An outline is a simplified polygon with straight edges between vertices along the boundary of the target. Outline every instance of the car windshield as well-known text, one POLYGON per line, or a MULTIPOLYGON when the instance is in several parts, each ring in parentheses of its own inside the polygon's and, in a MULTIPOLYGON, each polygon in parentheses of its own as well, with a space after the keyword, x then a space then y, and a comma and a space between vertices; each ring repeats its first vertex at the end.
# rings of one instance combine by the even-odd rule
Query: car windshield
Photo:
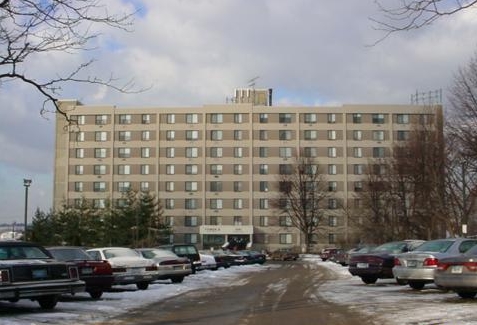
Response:
POLYGON ((475 246, 474 246, 464 253, 464 255, 475 256, 477 256, 477 245, 475 246))
POLYGON ((125 248, 115 248, 111 249, 108 249, 104 250, 104 255, 107 259, 117 257, 138 257, 138 255, 134 250, 125 248))
POLYGON ((373 252, 383 252, 398 253, 403 251, 403 250, 406 246, 407 245, 406 242, 389 242, 391 243, 386 243, 377 247, 373 249, 373 252))
POLYGON ((197 254, 197 251, 195 247, 191 246, 179 246, 175 247, 175 252, 179 254, 197 254))
POLYGON ((455 241, 453 240, 436 240, 434 241, 428 241, 417 247, 414 251, 439 252, 441 253, 445 252, 452 246, 455 241))
POLYGON ((27 259, 47 259, 51 258, 42 250, 38 247, 34 246, 0 246, 0 260, 4 260, 27 259))
POLYGON ((87 253, 81 249, 75 249, 71 248, 71 249, 64 248, 58 249, 50 248, 48 249, 55 259, 62 261, 83 260, 93 260, 93 258, 87 253))
POLYGON ((150 259, 152 259, 156 257, 173 257, 177 258, 177 257, 172 251, 153 249, 155 250, 141 250, 139 251, 143 257, 150 259))

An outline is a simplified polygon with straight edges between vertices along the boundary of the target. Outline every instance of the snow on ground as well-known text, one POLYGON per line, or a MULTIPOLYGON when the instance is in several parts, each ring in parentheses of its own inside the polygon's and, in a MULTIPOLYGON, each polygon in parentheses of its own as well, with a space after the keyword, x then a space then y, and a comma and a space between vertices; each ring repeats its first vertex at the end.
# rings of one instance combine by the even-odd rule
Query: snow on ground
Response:
MULTIPOLYGON (((407 286, 399 286, 392 280, 379 280, 375 285, 365 285, 359 278, 351 276, 346 268, 331 262, 323 262, 319 257, 312 255, 303 255, 302 260, 307 262, 311 268, 317 268, 317 277, 321 277, 318 267, 325 267, 337 275, 337 280, 331 281, 319 286, 316 292, 306 292, 311 298, 319 296, 331 302, 347 306, 351 309, 369 316, 375 324, 398 325, 420 325, 443 324, 461 325, 466 324, 477 324, 477 316, 475 312, 477 300, 464 300, 451 292, 442 292, 432 285, 428 285, 421 291, 414 290, 407 286)), ((202 271, 188 277, 180 284, 173 284, 166 282, 152 284, 147 290, 139 291, 133 286, 124 286, 125 291, 104 293, 100 300, 92 300, 87 293, 78 294, 74 297, 64 296, 53 311, 42 311, 36 302, 21 300, 14 304, 17 308, 12 312, 7 308, 11 303, 0 302, 0 325, 71 324, 92 324, 103 321, 110 317, 124 313, 141 306, 197 289, 238 285, 243 285, 247 280, 241 276, 251 272, 267 271, 278 264, 266 264, 262 265, 242 266, 214 271, 202 271)), ((270 284, 268 290, 283 291, 287 283, 286 282, 270 284)))

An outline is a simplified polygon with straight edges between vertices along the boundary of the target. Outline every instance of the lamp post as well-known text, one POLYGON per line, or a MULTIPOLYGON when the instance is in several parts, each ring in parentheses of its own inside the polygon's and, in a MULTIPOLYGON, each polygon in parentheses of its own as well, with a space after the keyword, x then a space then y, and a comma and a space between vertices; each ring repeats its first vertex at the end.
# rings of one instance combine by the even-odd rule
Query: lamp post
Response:
POLYGON ((28 201, 28 189, 31 184, 32 180, 30 179, 23 179, 23 184, 25 188, 25 195, 24 214, 24 239, 26 242, 27 238, 27 219, 28 201))

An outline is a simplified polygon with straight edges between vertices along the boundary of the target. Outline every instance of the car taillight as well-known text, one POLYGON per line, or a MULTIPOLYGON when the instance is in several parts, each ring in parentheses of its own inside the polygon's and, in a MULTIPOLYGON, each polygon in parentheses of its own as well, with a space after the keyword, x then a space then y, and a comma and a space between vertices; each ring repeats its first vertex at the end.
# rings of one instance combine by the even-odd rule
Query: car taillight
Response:
POLYGON ((446 263, 442 263, 440 261, 437 265, 437 270, 439 271, 443 271, 447 270, 447 269, 449 266, 450 265, 446 263))
POLYGON ((112 269, 111 265, 107 262, 101 264, 100 265, 96 265, 93 269, 93 273, 96 274, 112 274, 112 269))
POLYGON ((394 265, 397 266, 401 266, 401 263, 399 259, 398 258, 394 258, 394 265))
POLYGON ((438 259, 434 258, 426 258, 423 262, 423 266, 437 266, 438 264, 438 259))
POLYGON ((462 264, 468 269, 468 270, 473 272, 477 271, 477 262, 466 262, 462 264))
POLYGON ((78 269, 75 265, 74 267, 69 267, 69 275, 71 279, 79 279, 79 274, 78 269))
POLYGON ((2 284, 6 283, 10 283, 10 274, 8 270, 0 270, 0 283, 2 284))

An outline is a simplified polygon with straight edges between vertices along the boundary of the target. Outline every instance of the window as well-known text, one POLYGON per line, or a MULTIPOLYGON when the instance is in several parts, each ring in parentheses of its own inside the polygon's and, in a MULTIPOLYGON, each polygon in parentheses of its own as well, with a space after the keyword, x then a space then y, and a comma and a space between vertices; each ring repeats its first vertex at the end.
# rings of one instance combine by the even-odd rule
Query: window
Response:
POLYGON ((103 209, 107 206, 106 205, 105 199, 94 199, 93 202, 93 207, 96 209, 103 209))
POLYGON ((193 165, 189 164, 185 166, 185 173, 188 175, 194 175, 198 174, 198 165, 193 165))
POLYGON ((279 116, 279 123, 285 123, 285 124, 293 122, 292 121, 292 117, 290 113, 280 113, 279 116))
POLYGON ((85 141, 85 133, 81 131, 79 132, 74 133, 76 134, 76 138, 75 136, 77 142, 81 142, 85 141))
POLYGON ((233 218, 233 222, 235 226, 241 226, 242 224, 242 216, 234 216, 233 218))
POLYGON ((361 181, 355 181, 354 184, 354 191, 357 192, 361 192, 363 189, 363 182, 361 181))
POLYGON ((198 225, 198 217, 196 216, 186 216, 185 219, 185 226, 188 227, 193 227, 198 225))
POLYGON ((174 209, 175 203, 174 199, 166 199, 165 202, 165 208, 168 209, 174 209))
POLYGON ((131 124, 131 115, 129 114, 120 114, 119 117, 119 124, 131 124))
POLYGON ((293 166, 290 164, 280 164, 279 167, 279 174, 282 175, 291 175, 293 172, 293 166))
POLYGON ((333 192, 335 192, 337 189, 337 182, 335 181, 329 181, 328 184, 328 191, 333 192))
POLYGON ((328 157, 333 158, 337 157, 337 151, 336 147, 328 147, 328 157))
POLYGON ((78 125, 83 125, 85 124, 85 120, 86 120, 84 115, 78 115, 77 114, 76 119, 78 125))
POLYGON ((106 158, 107 154, 107 149, 105 148, 95 148, 95 158, 106 158))
POLYGON ((242 175, 243 173, 243 166, 240 164, 234 164, 234 175, 242 175))
POLYGON ((128 192, 131 188, 131 183, 129 182, 118 182, 118 191, 121 192, 128 192))
POLYGON ((385 165, 383 164, 374 164, 373 167, 373 173, 376 175, 384 175, 386 171, 385 165))
POLYGON ((243 188, 243 183, 240 181, 234 181, 233 184, 234 192, 242 192, 243 188))
POLYGON ((261 198, 260 200, 259 198, 259 208, 262 209, 268 209, 269 207, 269 200, 265 198, 261 198))
POLYGON ((358 124, 362 123, 362 114, 360 113, 353 113, 352 117, 353 123, 358 124))
POLYGON ((106 173, 106 169, 107 171, 106 165, 94 165, 94 174, 97 175, 105 175, 106 173))
POLYGON ((242 130, 234 130, 234 140, 242 140, 243 138, 243 134, 242 130))
POLYGON ((363 169, 364 169, 362 164, 354 164, 353 169, 354 167, 354 174, 357 175, 362 175, 363 173, 363 169))
POLYGON ((223 166, 218 164, 212 164, 214 165, 210 165, 210 174, 215 175, 222 175, 223 170, 223 166))
POLYGON ((185 191, 190 192, 196 192, 198 189, 198 182, 194 181, 186 181, 185 184, 185 191))
POLYGON ((84 173, 84 166, 82 165, 76 165, 75 168, 75 174, 78 175, 83 175, 84 173))
POLYGON ((74 184, 75 192, 82 192, 83 190, 83 182, 75 182, 74 184))
POLYGON ((173 147, 167 147, 166 150, 166 157, 169 158, 174 158, 175 156, 175 148, 173 147))
POLYGON ((268 226, 268 216, 260 216, 260 226, 264 227, 268 226))
POLYGON ((165 182, 166 191, 169 192, 173 192, 174 190, 175 185, 173 181, 169 181, 165 182))
POLYGON ((149 141, 150 139, 150 131, 142 131, 141 136, 142 141, 149 141))
POLYGON ((354 200, 354 208, 361 208, 363 207, 363 203, 362 199, 356 198, 354 200))
MULTIPOLYGON (((233 202, 233 208, 236 209, 243 209, 243 199, 237 198, 239 199, 234 199, 233 202)), ((236 225, 235 222, 234 225, 236 225)))
POLYGON ((328 209, 337 209, 338 203, 336 198, 329 198, 328 201, 328 209))
POLYGON ((222 199, 210 199, 210 208, 215 210, 224 208, 223 207, 223 203, 222 199))
POLYGON ((167 114, 167 119, 166 117, 167 123, 168 124, 174 124, 175 122, 175 114, 167 114))
POLYGON ((291 140, 292 138, 292 132, 289 130, 279 130, 279 140, 291 140))
POLYGON ((128 165, 118 165, 118 174, 121 175, 129 175, 130 173, 130 166, 128 165))
POLYGON ((105 192, 106 190, 106 183, 104 182, 93 182, 93 191, 96 192, 105 192))
POLYGON ((197 199, 193 199, 189 198, 190 199, 185 199, 185 209, 189 209, 189 210, 193 209, 197 209, 198 205, 198 203, 197 199))
POLYGON ((98 125, 103 125, 107 124, 107 115, 96 115, 95 118, 95 124, 98 125))
POLYGON ((360 141, 362 140, 362 131, 360 130, 354 130, 353 133, 353 140, 360 141))
POLYGON ((166 165, 166 174, 169 175, 174 175, 175 173, 175 165, 166 165))
POLYGON ((379 141, 383 141, 384 139, 384 131, 380 130, 376 130, 372 132, 373 136, 373 140, 379 141))
POLYGON ((215 114, 211 114, 211 123, 216 124, 224 123, 223 122, 223 114, 219 113, 213 113, 215 114))
POLYGON ((292 156, 292 148, 290 147, 280 147, 279 150, 279 157, 284 158, 288 158, 292 156))
POLYGON ((335 244, 336 242, 336 234, 332 233, 329 233, 328 236, 328 240, 329 244, 335 244))
POLYGON ((290 216, 280 216, 279 221, 279 225, 283 227, 291 227, 292 225, 292 221, 290 216))
POLYGON ((328 113, 327 116, 327 122, 330 123, 336 123, 336 114, 334 113, 328 113))
POLYGON ((317 157, 318 155, 318 148, 314 147, 305 147, 304 150, 304 156, 307 157, 317 157))
POLYGON ((268 131, 266 130, 260 130, 259 133, 259 139, 262 140, 266 140, 264 141, 268 140, 268 131))
POLYGON ((151 118, 150 114, 142 114, 142 124, 150 124, 151 122, 151 118))
POLYGON ((384 114, 372 114, 372 123, 377 124, 381 124, 385 123, 385 119, 384 114))
POLYGON ((292 244, 292 234, 287 233, 283 234, 279 234, 279 240, 280 244, 292 244))
POLYGON ((241 147, 234 147, 234 157, 237 158, 242 158, 243 156, 243 148, 241 147))
POLYGON ((384 158, 385 156, 385 148, 383 147, 374 147, 373 150, 373 157, 376 158, 384 158))
POLYGON ((313 113, 305 113, 304 118, 304 122, 307 123, 317 123, 317 114, 313 113))
POLYGON ((266 164, 260 164, 259 167, 259 174, 264 175, 268 174, 268 165, 266 164))
POLYGON ((141 165, 140 167, 140 171, 141 175, 146 175, 150 174, 150 166, 148 165, 141 165))
POLYGON ((268 114, 264 113, 260 113, 262 114, 259 114, 259 123, 268 123, 268 114))
POLYGON ((334 130, 328 130, 327 134, 328 136, 328 140, 336 140, 337 136, 337 132, 334 130))
POLYGON ((305 140, 316 140, 318 137, 318 132, 315 130, 305 130, 304 132, 304 136, 305 140))
POLYGON ((333 164, 329 164, 328 167, 328 174, 331 175, 336 175, 337 173, 337 166, 333 164))
POLYGON ((318 166, 314 164, 309 164, 305 165, 305 171, 307 175, 316 175, 318 172, 318 166))
POLYGON ((223 139, 223 134, 222 130, 212 130, 210 135, 211 139, 211 140, 215 141, 219 141, 223 139))
POLYGON ((190 147, 186 148, 186 157, 189 158, 197 158, 199 155, 199 148, 195 147, 190 147))
POLYGON ((120 131, 119 134, 119 141, 130 141, 131 139, 131 132, 129 131, 120 131))
POLYGON ((260 181, 259 185, 261 193, 262 192, 268 192, 269 190, 269 188, 268 181, 260 181))
POLYGON ((82 148, 77 148, 75 151, 75 157, 78 158, 84 158, 84 149, 82 148))
POLYGON ((129 158, 131 155, 131 149, 129 148, 118 148, 118 157, 121 158, 129 158))
POLYGON ((222 188, 223 186, 221 181, 211 181, 210 184, 210 191, 213 192, 222 192, 222 188))
POLYGON ((408 124, 409 122, 409 114, 397 114, 397 123, 400 124, 408 124))
POLYGON ((234 123, 238 124, 243 123, 243 114, 239 113, 235 113, 234 116, 234 123))
POLYGON ((95 134, 95 141, 100 142, 108 141, 107 140, 107 132, 103 131, 96 131, 95 134))
POLYGON ((353 150, 353 156, 356 158, 362 158, 362 148, 360 147, 354 147, 353 150))
POLYGON ((198 241, 198 235, 196 234, 185 234, 184 237, 185 243, 190 244, 196 244, 198 241))
POLYGON ((173 130, 168 130, 166 133, 166 140, 171 141, 173 141, 175 138, 175 131, 173 130))
POLYGON ((408 140, 409 138, 409 131, 397 131, 397 140, 402 141, 408 140))
POLYGON ((149 182, 140 182, 140 190, 144 192, 149 191, 149 182))
POLYGON ((331 227, 337 227, 338 225, 338 218, 335 216, 329 216, 328 219, 328 225, 331 227))
POLYGON ((210 216, 210 224, 213 225, 221 225, 222 223, 222 217, 220 216, 210 216))
POLYGON ((197 124, 198 122, 198 114, 186 114, 186 123, 189 124, 197 124))
POLYGON ((211 147, 210 150, 210 156, 214 158, 218 158, 222 157, 223 153, 222 147, 211 147))
POLYGON ((186 133, 186 140, 197 140, 199 137, 199 131, 197 130, 187 130, 186 133))
POLYGON ((144 148, 141 148, 141 157, 144 158, 149 158, 150 156, 150 148, 146 147, 142 147, 144 148))
POLYGON ((259 157, 264 158, 268 157, 268 148, 266 147, 259 147, 259 157))

